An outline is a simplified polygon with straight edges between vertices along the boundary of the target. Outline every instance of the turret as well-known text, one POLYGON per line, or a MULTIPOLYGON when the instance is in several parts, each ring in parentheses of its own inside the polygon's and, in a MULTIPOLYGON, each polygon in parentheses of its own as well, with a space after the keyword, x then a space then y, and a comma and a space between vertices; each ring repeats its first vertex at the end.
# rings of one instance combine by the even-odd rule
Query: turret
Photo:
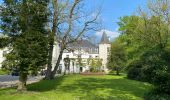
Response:
POLYGON ((104 68, 102 68, 106 73, 108 71, 107 67, 108 57, 110 53, 110 49, 111 45, 106 33, 104 31, 103 34, 101 38, 101 40, 99 44, 99 56, 102 60, 102 67, 104 68))

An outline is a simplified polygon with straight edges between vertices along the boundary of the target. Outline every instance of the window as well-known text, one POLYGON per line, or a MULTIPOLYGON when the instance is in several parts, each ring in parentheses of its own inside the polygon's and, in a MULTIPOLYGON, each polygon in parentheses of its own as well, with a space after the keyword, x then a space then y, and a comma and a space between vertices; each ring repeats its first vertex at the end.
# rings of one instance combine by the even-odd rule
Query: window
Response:
POLYGON ((96 48, 96 53, 98 53, 98 48, 96 48))
POLYGON ((107 47, 107 53, 110 53, 110 47, 107 47))
POLYGON ((92 53, 93 52, 93 48, 89 48, 89 53, 92 53))
POLYGON ((69 55, 66 55, 66 58, 69 58, 69 55))

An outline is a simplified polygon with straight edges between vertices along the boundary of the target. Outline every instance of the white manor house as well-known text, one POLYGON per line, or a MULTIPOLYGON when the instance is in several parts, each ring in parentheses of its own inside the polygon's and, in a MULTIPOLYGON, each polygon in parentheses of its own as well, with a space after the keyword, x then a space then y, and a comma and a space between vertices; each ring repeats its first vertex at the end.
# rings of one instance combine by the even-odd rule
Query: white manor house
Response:
MULTIPOLYGON (((101 67, 100 69, 106 72, 108 71, 107 66, 107 62, 108 56, 110 52, 110 49, 111 45, 106 33, 104 31, 100 42, 98 45, 94 44, 87 40, 80 40, 75 43, 72 44, 67 47, 71 50, 65 50, 62 56, 62 61, 61 59, 59 69, 61 73, 65 73, 63 72, 70 73, 78 73, 88 71, 90 70, 90 67, 88 63, 88 59, 90 58, 94 58, 101 59, 102 63, 101 67), (70 60, 69 68, 66 68, 65 65, 64 60, 65 58, 69 58, 70 60), (84 63, 80 66, 81 65, 76 62, 78 62, 77 59, 80 58, 81 58, 81 62, 84 63)), ((52 65, 53 69, 57 61, 59 55, 60 49, 59 45, 56 41, 54 47, 53 52, 52 65)), ((2 64, 1 64, 5 58, 4 56, 8 51, 8 49, 6 48, 2 49, 0 49, 0 69, 2 66, 2 64)))

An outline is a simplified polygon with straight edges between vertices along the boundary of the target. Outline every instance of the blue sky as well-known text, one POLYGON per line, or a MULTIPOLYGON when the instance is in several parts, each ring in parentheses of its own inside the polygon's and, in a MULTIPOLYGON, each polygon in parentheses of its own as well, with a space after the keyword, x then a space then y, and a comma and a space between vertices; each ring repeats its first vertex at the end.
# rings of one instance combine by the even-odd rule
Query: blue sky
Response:
POLYGON ((112 39, 113 38, 114 38, 118 36, 120 34, 117 32, 118 28, 117 22, 119 21, 119 18, 127 15, 132 15, 136 13, 137 13, 137 9, 139 6, 143 8, 147 4, 147 0, 86 0, 86 2, 89 6, 93 6, 94 8, 98 6, 102 5, 101 17, 103 24, 103 30, 100 32, 95 33, 97 34, 95 35, 100 36, 104 29, 112 39))
MULTIPOLYGON (((85 2, 85 6, 89 7, 90 9, 95 10, 96 8, 100 6, 102 7, 101 11, 101 15, 100 17, 102 21, 102 23, 103 29, 100 31, 95 33, 94 35, 98 36, 99 38, 104 30, 105 30, 108 35, 112 38, 114 38, 120 35, 119 34, 117 31, 119 27, 118 27, 117 23, 119 20, 119 18, 127 15, 131 15, 136 13, 136 10, 139 6, 144 7, 146 4, 147 0, 86 0, 85 2)), ((0 4, 2 1, 3 0, 0 0, 0 4)))

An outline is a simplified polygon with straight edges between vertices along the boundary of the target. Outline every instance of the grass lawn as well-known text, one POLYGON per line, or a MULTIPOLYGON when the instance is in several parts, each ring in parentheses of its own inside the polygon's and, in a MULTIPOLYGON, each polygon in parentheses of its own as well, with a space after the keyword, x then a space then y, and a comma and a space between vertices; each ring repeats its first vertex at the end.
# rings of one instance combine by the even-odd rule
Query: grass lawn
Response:
POLYGON ((51 81, 45 80, 40 81, 40 82, 29 85, 28 86, 28 92, 22 93, 17 93, 15 89, 10 88, 6 89, 0 89, 0 100, 143 100, 143 95, 151 89, 151 85, 146 83, 125 79, 124 76, 113 76, 109 75, 99 76, 88 76, 74 75, 70 75, 68 76, 60 77, 56 79, 51 81))
POLYGON ((0 75, 4 75, 8 73, 7 72, 0 69, 0 75))

